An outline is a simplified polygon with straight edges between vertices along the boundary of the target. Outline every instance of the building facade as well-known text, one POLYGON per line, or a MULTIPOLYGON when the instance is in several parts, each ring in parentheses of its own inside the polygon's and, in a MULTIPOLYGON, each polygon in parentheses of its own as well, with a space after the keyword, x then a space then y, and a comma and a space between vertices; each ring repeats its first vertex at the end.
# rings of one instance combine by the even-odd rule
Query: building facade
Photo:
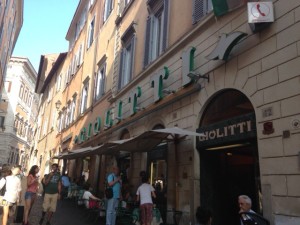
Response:
POLYGON ((36 128, 38 112, 38 104, 39 100, 38 95, 34 92, 37 77, 37 73, 28 59, 21 57, 12 57, 8 65, 4 88, 2 92, 2 99, 0 115, 0 128, 1 126, 0 139, 1 164, 19 164, 26 168, 29 162, 30 156, 34 154, 33 150, 34 138, 34 133, 36 128))
POLYGON ((232 7, 227 5, 224 12, 215 1, 206 0, 184 1, 177 0, 119 1, 80 1, 66 36, 70 44, 68 52, 60 54, 54 63, 48 63, 42 56, 36 88, 42 95, 37 152, 42 166, 58 160, 63 170, 75 179, 85 173, 85 178, 99 193, 104 190, 105 180, 111 166, 116 165, 121 168, 123 179, 131 185, 133 195, 140 182, 140 171, 148 173, 158 195, 157 204, 164 220, 170 221, 172 217, 169 212, 173 209, 182 211, 180 224, 194 223, 195 210, 199 204, 212 210, 215 224, 239 224, 237 198, 241 194, 247 194, 252 198, 254 210, 262 214, 273 224, 298 224, 300 219, 300 201, 299 140, 300 109, 297 104, 300 96, 298 63, 299 59, 299 18, 300 2, 292 1, 288 4, 282 0, 265 3, 253 2, 252 8, 242 2, 232 7), (169 131, 170 136, 159 136, 160 141, 150 130, 176 127, 204 134, 200 137, 185 136, 169 131), (274 20, 248 23, 248 13, 258 18, 268 17, 274 9, 274 20))
MULTIPOLYGON (((4 83, 7 66, 11 56, 21 29, 23 22, 23 10, 24 0, 12 0, 8 1, 2 0, 0 2, 0 92, 2 91, 4 83)), ((0 98, 1 101, 1 95, 0 98)))

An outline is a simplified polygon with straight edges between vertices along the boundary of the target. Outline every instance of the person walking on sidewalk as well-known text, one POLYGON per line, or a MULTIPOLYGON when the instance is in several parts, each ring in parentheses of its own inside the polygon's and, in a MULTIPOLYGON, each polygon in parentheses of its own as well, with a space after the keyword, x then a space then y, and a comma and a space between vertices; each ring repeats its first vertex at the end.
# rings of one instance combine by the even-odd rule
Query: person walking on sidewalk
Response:
POLYGON ((46 225, 51 225, 50 222, 53 214, 56 210, 57 202, 60 198, 61 192, 61 176, 59 172, 58 171, 58 164, 52 164, 52 171, 46 176, 44 180, 45 188, 45 194, 43 204, 43 209, 42 216, 39 222, 39 225, 42 225, 45 218, 47 212, 48 212, 46 225))
POLYGON ((114 210, 118 207, 119 201, 119 200, 121 196, 120 191, 121 193, 121 178, 119 175, 119 169, 118 167, 113 167, 112 172, 112 173, 108 175, 107 180, 108 186, 113 188, 113 197, 109 199, 107 199, 106 220, 106 225, 115 225, 116 223, 116 210, 114 210))
POLYGON ((37 165, 33 165, 35 166, 32 166, 27 177, 27 188, 25 194, 25 207, 24 220, 23 224, 25 225, 29 225, 28 222, 29 215, 31 211, 33 205, 36 199, 38 187, 39 187, 39 178, 37 175, 39 171, 39 167, 37 165))
POLYGON ((148 176, 146 175, 145 174, 142 178, 142 185, 139 186, 136 193, 137 197, 137 201, 140 201, 140 208, 141 220, 143 225, 150 225, 152 220, 152 214, 153 204, 152 197, 155 198, 156 198, 155 190, 152 185, 151 186, 148 182, 148 176))
POLYGON ((2 179, 0 185, 0 189, 2 189, 6 184, 5 195, 4 193, 2 204, 3 208, 3 212, 2 225, 7 225, 7 223, 9 215, 9 209, 16 203, 21 203, 21 181, 19 177, 18 176, 20 173, 20 168, 16 166, 13 166, 11 170, 12 174, 6 177, 4 181, 4 183, 2 179))

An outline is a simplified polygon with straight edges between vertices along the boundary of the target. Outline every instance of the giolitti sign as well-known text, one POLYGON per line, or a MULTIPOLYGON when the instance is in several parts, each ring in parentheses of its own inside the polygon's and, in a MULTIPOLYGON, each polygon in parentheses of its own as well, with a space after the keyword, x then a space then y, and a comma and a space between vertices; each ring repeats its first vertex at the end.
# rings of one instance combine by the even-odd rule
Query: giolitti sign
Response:
POLYGON ((237 117, 231 118, 227 120, 216 123, 206 126, 202 126, 196 130, 199 133, 203 133, 205 136, 199 138, 197 142, 197 147, 201 148, 221 144, 232 143, 238 141, 240 141, 252 138, 256 136, 256 130, 255 117, 254 113, 251 113, 237 117))

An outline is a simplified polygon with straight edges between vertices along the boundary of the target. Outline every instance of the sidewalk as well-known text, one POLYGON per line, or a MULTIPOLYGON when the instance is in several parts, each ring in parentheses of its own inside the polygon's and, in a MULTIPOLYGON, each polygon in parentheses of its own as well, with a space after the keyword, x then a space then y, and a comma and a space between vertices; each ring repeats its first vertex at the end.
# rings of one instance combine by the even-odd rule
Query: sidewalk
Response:
MULTIPOLYGON (((96 222, 94 218, 91 218, 88 222, 87 215, 87 211, 83 208, 77 207, 74 201, 70 200, 62 200, 64 201, 59 201, 57 205, 57 210, 54 214, 51 221, 51 225, 104 225, 105 223, 102 218, 97 220, 96 222)), ((30 216, 29 221, 30 225, 39 225, 39 221, 41 217, 42 211, 42 197, 38 197, 38 198, 34 205, 33 206, 30 216)), ((8 223, 11 225, 19 225, 21 224, 12 223, 8 223)), ((43 225, 45 225, 47 221, 44 221, 43 225)))

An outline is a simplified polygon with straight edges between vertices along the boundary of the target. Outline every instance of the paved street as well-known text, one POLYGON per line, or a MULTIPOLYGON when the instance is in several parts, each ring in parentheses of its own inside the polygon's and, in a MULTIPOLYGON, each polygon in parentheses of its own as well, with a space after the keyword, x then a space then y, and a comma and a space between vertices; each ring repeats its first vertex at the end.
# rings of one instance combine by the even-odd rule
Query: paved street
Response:
MULTIPOLYGON (((87 219, 88 213, 85 209, 77 207, 76 206, 74 201, 70 200, 63 200, 65 201, 60 201, 57 206, 57 211, 54 215, 52 219, 51 225, 99 225, 104 224, 103 219, 103 218, 99 219, 99 217, 95 222, 95 216, 89 219, 87 219)), ((38 225, 41 216, 42 210, 42 199, 40 196, 37 201, 35 203, 32 210, 29 221, 31 225, 38 225)), ((20 224, 12 223, 8 223, 11 225, 18 225, 20 224)), ((43 225, 45 225, 47 221, 44 221, 43 225)))

